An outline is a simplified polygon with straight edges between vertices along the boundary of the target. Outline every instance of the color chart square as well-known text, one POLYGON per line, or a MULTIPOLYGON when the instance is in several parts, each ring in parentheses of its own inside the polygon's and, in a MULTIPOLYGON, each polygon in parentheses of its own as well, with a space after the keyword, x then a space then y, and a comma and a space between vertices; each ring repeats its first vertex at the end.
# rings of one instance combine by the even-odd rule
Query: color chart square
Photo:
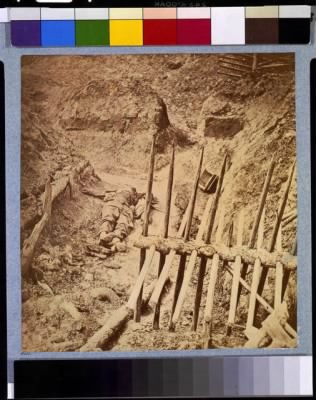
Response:
POLYGON ((19 20, 21 21, 11 21, 11 42, 13 46, 22 47, 34 46, 36 47, 41 46, 41 21, 25 21, 19 20))
POLYGON ((143 20, 110 20, 110 46, 139 46, 143 45, 143 20))
POLYGON ((76 46, 96 46, 109 45, 109 24, 108 20, 76 20, 76 46))
POLYGON ((245 31, 246 39, 246 44, 277 44, 279 40, 279 19, 269 18, 261 18, 263 19, 255 18, 246 19, 245 31))
POLYGON ((308 44, 310 41, 310 19, 300 18, 295 19, 293 18, 279 18, 279 44, 308 44))
POLYGON ((42 21, 41 26, 42 46, 51 47, 49 46, 60 47, 71 47, 75 46, 75 21, 65 20, 61 21, 42 21))
POLYGON ((211 19, 184 19, 182 20, 177 20, 177 44, 184 45, 211 45, 211 19))
POLYGON ((177 21, 172 19, 168 20, 167 19, 163 20, 144 20, 144 45, 175 45, 177 42, 177 21))

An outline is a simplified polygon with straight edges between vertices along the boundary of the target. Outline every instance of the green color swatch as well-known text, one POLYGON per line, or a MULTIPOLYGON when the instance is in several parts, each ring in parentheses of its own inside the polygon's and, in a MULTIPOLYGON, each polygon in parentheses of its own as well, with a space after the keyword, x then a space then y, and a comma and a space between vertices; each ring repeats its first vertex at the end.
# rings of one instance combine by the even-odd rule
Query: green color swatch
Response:
POLYGON ((96 46, 109 45, 109 24, 108 20, 76 20, 76 46, 96 46))

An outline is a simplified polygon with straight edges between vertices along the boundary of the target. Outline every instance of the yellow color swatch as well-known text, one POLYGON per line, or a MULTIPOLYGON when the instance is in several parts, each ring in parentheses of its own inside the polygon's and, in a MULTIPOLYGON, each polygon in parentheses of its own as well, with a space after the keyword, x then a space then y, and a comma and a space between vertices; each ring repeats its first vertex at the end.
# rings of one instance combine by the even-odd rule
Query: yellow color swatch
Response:
POLYGON ((143 20, 110 20, 110 46, 143 46, 143 20))
POLYGON ((129 19, 127 20, 136 19, 142 19, 143 17, 143 9, 141 8, 110 8, 110 19, 120 19, 118 20, 125 19, 129 19))

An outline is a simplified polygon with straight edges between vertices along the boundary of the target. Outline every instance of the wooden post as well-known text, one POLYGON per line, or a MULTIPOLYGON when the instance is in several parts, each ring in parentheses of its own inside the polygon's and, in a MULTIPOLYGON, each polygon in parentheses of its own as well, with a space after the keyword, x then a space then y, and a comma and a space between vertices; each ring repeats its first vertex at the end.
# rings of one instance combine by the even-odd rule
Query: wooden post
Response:
MULTIPOLYGON (((275 247, 278 233, 282 220, 287 201, 295 169, 296 161, 291 166, 288 178, 286 183, 286 187, 281 200, 280 205, 275 223, 273 229, 271 240, 268 249, 269 252, 273 252, 275 247)), ((261 275, 258 287, 258 294, 261 295, 263 291, 268 272, 268 269, 264 269, 261 275)), ((255 315, 256 316, 258 309, 259 304, 256 304, 255 315)))
MULTIPOLYGON (((283 271, 283 267, 281 263, 277 261, 276 265, 275 276, 275 285, 274 304, 274 308, 276 309, 281 305, 282 301, 282 289, 283 271)), ((278 251, 282 252, 282 225, 280 225, 280 228, 277 237, 276 243, 276 247, 278 251)))
MULTIPOLYGON (((164 219, 162 237, 167 238, 168 236, 168 232, 170 216, 171 204, 172 193, 174 173, 175 148, 173 143, 171 159, 170 163, 168 181, 166 199, 166 207, 164 219)), ((160 298, 155 307, 154 312, 153 325, 153 329, 159 329, 160 309, 160 298)), ((158 274, 158 278, 160 274, 165 263, 166 258, 165 254, 160 253, 159 255, 158 274)))
MULTIPOLYGON (((161 272, 156 285, 153 292, 149 302, 150 307, 154 308, 157 303, 158 303, 161 293, 166 282, 168 278, 169 272, 175 256, 176 256, 176 250, 171 250, 167 256, 166 261, 161 272)), ((185 229, 188 217, 188 207, 183 218, 181 222, 181 224, 177 233, 176 238, 180 238, 183 236, 185 229)))
POLYGON ((257 212, 254 224, 252 229, 248 246, 250 248, 254 248, 255 246, 258 229, 261 219, 263 211, 265 205, 268 192, 270 183, 272 178, 272 176, 275 166, 275 156, 273 156, 267 173, 262 191, 260 198, 258 211, 257 212))
POLYGON ((205 311, 204 316, 204 324, 205 322, 204 331, 204 347, 208 349, 211 345, 212 316, 214 297, 215 287, 217 279, 219 262, 219 258, 218 254, 215 254, 212 261, 209 284, 207 295, 205 311))
MULTIPOLYGON (((223 161, 221 169, 218 183, 217 188, 210 212, 210 216, 208 222, 208 224, 205 235, 205 243, 210 243, 213 228, 215 220, 215 217, 222 188, 226 165, 227 159, 227 154, 226 154, 223 161)), ((196 332, 198 322, 199 312, 202 294, 203 286, 207 263, 207 257, 202 257, 200 261, 197 286, 196 291, 193 314, 192 326, 192 330, 196 332)), ((223 222, 224 212, 222 216, 219 220, 217 236, 217 244, 220 239, 222 235, 223 226, 223 222)))
MULTIPOLYGON (((281 301, 283 301, 286 290, 288 283, 291 271, 290 271, 286 269, 283 272, 282 288, 281 297, 281 301)), ((290 253, 292 254, 290 255, 296 256, 297 252, 297 239, 295 239, 290 253)))
MULTIPOLYGON (((262 273, 262 268, 260 259, 258 258, 255 262, 254 267, 250 294, 247 320, 246 329, 252 328, 253 324, 255 312, 256 298, 260 277, 262 273)), ((257 245, 258 251, 262 247, 264 234, 264 225, 265 213, 265 209, 263 209, 262 217, 259 226, 258 237, 258 241, 257 245)))
POLYGON ((279 229, 282 219, 288 198, 294 172, 296 163, 294 162, 291 167, 290 170, 288 178, 286 184, 286 188, 283 194, 278 212, 277 218, 274 225, 271 239, 268 251, 272 252, 274 249, 279 229))
POLYGON ((190 201, 188 205, 189 212, 188 213, 188 219, 185 232, 184 239, 186 241, 188 241, 190 237, 190 231, 192 223, 194 212, 197 194, 199 181, 203 162, 204 152, 204 147, 202 147, 199 161, 195 175, 192 191, 192 197, 191 195, 190 201))
MULTIPOLYGON (((239 284, 241 270, 242 264, 241 256, 237 256, 235 262, 233 270, 232 290, 231 293, 229 313, 228 320, 226 335, 231 335, 232 327, 235 321, 236 312, 237 304, 237 299, 239 284)), ((241 210, 239 214, 238 224, 237 239, 237 245, 242 247, 243 242, 243 238, 244 216, 244 210, 241 210)))
MULTIPOLYGON (((150 161, 148 176, 145 203, 144 223, 143 228, 143 235, 146 236, 148 235, 149 220, 151 197, 152 199, 152 191, 154 170, 155 156, 155 145, 156 137, 154 134, 153 136, 151 148, 150 161)), ((138 297, 135 307, 134 314, 134 320, 139 323, 140 320, 141 313, 142 295, 142 285, 138 297)), ((141 272, 146 256, 146 250, 141 248, 140 252, 140 256, 139 271, 141 272)))
MULTIPOLYGON (((206 228, 205 237, 205 243, 209 243, 211 236, 213 226, 218 202, 220 195, 226 167, 227 155, 225 155, 222 165, 218 184, 214 199, 210 196, 206 207, 203 216, 196 240, 197 242, 201 241, 203 236, 204 230, 208 216, 208 209, 210 214, 206 228)), ((191 255, 187 269, 184 277, 182 286, 179 295, 172 319, 169 326, 170 330, 174 330, 176 324, 180 316, 181 311, 189 284, 190 283, 195 266, 196 259, 198 254, 195 249, 191 254, 191 255)), ((196 310, 200 306, 195 305, 196 310)), ((200 296, 201 295, 197 294, 196 299, 200 296)), ((204 281, 200 278, 197 278, 202 281, 204 281)), ((197 303, 197 299, 195 302, 195 304, 197 303)), ((202 264, 202 258, 201 261, 202 264)))
POLYGON ((155 247, 156 246, 152 245, 147 254, 143 265, 139 275, 138 276, 131 295, 127 305, 128 308, 135 310, 136 305, 139 298, 140 293, 142 290, 144 279, 149 269, 153 259, 155 252, 155 247))
MULTIPOLYGON (((198 188, 198 185, 200 177, 203 161, 204 151, 204 147, 201 150, 200 158, 196 172, 195 176, 192 191, 192 195, 188 207, 188 220, 184 236, 184 241, 188 241, 190 237, 190 233, 196 200, 198 188)), ((173 295, 173 299, 170 317, 169 324, 169 330, 173 329, 172 323, 172 319, 175 308, 178 298, 183 281, 186 262, 187 256, 185 255, 181 255, 180 258, 176 281, 173 295)))

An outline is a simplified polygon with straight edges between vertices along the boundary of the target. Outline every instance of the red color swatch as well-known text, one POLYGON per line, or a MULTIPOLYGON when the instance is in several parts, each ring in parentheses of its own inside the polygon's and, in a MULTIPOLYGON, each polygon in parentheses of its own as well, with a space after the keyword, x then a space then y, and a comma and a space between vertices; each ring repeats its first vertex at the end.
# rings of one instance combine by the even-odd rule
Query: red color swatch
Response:
POLYGON ((144 26, 143 24, 144 45, 176 45, 176 40, 177 24, 176 20, 148 20, 143 20, 144 26))
POLYGON ((211 19, 177 19, 177 44, 182 45, 211 45, 211 19))

